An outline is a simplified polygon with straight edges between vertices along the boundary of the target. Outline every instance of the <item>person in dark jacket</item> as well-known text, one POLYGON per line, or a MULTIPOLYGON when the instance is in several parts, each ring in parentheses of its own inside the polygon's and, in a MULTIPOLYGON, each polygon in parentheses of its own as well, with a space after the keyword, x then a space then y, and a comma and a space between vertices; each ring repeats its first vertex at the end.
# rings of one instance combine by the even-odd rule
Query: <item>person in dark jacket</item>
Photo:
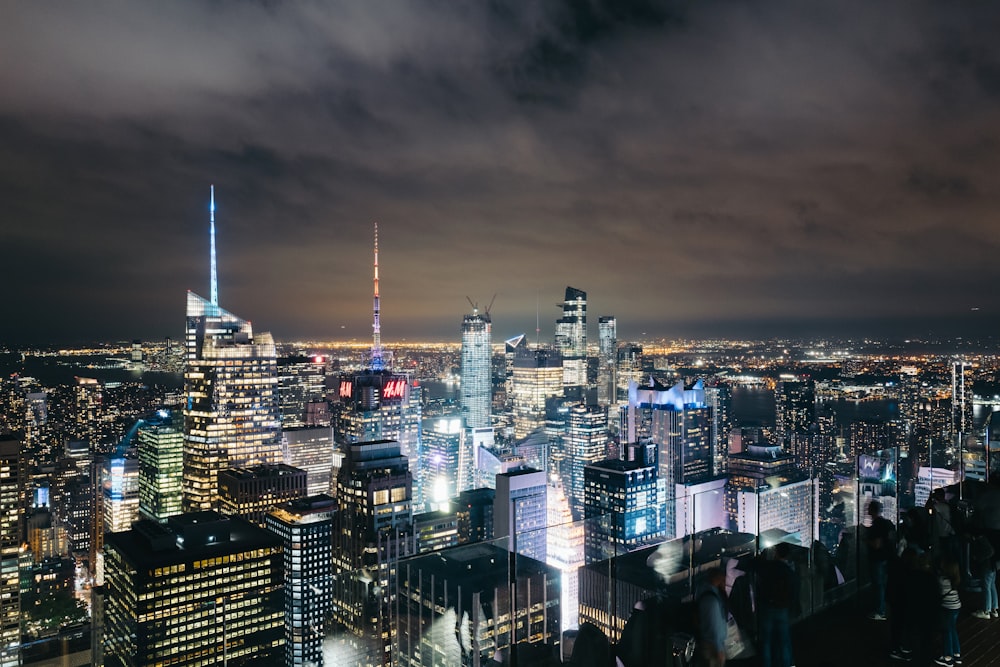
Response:
POLYGON ((707 572, 706 579, 700 588, 696 597, 699 623, 698 651, 706 667, 723 667, 726 661, 725 644, 727 633, 727 619, 728 615, 725 590, 726 578, 725 571, 719 568, 712 568, 707 572))
POLYGON ((895 554, 895 545, 893 539, 894 528, 892 523, 881 516, 882 508, 880 501, 872 500, 869 505, 868 512, 872 520, 872 525, 866 530, 866 539, 873 591, 875 595, 874 609, 870 617, 875 620, 887 620, 886 595, 889 561, 895 554))
POLYGON ((793 611, 797 604, 798 580, 788 558, 790 554, 790 546, 783 541, 773 548, 773 558, 760 560, 757 567, 758 636, 762 667, 792 667, 792 649, 790 631, 790 622, 793 611))

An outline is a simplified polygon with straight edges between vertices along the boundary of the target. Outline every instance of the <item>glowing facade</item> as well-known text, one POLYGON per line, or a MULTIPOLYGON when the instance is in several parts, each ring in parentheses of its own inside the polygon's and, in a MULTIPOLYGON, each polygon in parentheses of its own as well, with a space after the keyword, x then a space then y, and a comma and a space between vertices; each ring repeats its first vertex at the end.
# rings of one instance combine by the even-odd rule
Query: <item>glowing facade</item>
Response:
POLYGON ((512 372, 512 385, 513 397, 512 404, 514 420, 514 437, 519 440, 526 438, 534 431, 545 426, 546 415, 545 408, 547 399, 554 396, 560 396, 563 392, 563 375, 562 358, 558 353, 543 349, 533 350, 521 346, 516 350, 512 372))
POLYGON ((105 546, 106 580, 102 642, 105 666, 114 667, 166 664, 178 666, 281 664, 284 647, 284 615, 280 601, 282 548, 279 538, 240 519, 228 519, 214 512, 199 512, 170 517, 167 527, 151 521, 140 521, 133 530, 109 535, 105 546))
POLYGON ((567 287, 563 304, 563 316, 556 321, 555 342, 557 350, 561 353, 564 373, 564 386, 568 389, 584 388, 587 384, 587 322, 586 318, 587 302, 586 292, 572 287, 567 287))
POLYGON ((20 610, 19 555, 24 517, 21 502, 24 480, 23 462, 20 453, 20 444, 17 440, 0 441, 0 667, 14 667, 21 664, 19 644, 21 635, 20 610))
POLYGON ((168 413, 164 413, 156 419, 143 422, 137 430, 139 470, 139 510, 142 517, 164 523, 167 517, 182 513, 183 446, 184 442, 182 421, 168 413))
POLYGON ((472 313, 464 316, 462 326, 461 372, 460 402, 462 415, 468 428, 485 428, 491 426, 491 405, 492 393, 491 370, 491 321, 489 313, 480 313, 478 308, 474 308, 472 313))
POLYGON ((112 533, 130 530, 133 523, 139 519, 140 494, 139 489, 139 460, 132 458, 125 458, 117 456, 110 456, 102 460, 100 474, 102 519, 103 517, 103 531, 112 533))
POLYGON ((615 316, 600 316, 598 323, 599 346, 598 367, 598 403, 605 406, 616 403, 617 369, 617 322, 615 316))

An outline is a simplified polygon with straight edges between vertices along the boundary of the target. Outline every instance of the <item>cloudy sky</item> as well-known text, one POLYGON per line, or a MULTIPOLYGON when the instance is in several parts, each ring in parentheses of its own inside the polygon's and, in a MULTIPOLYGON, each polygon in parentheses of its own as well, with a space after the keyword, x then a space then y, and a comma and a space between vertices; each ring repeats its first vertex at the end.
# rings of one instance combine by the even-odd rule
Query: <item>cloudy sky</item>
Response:
POLYGON ((543 337, 549 337, 566 284, 588 291, 591 317, 614 313, 622 336, 858 334, 912 336, 991 333, 1000 322, 1000 46, 1000 3, 853 0, 482 2, 177 2, 3 3, 0 7, 0 278, 3 292, 0 344, 180 336, 186 289, 208 294, 208 185, 216 185, 221 304, 282 339, 369 337, 372 222, 380 222, 384 340, 456 339, 468 298, 493 305, 495 339, 533 330, 538 305, 543 337))

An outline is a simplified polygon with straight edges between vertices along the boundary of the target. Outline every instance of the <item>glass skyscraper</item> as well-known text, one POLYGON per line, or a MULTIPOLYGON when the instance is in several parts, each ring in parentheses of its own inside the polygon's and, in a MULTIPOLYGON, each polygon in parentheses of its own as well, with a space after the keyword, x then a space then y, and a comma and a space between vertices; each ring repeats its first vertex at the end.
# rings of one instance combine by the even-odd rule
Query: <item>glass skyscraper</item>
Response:
POLYGON ((275 344, 269 333, 254 334, 251 324, 189 291, 187 307, 185 386, 185 425, 183 483, 185 511, 201 511, 213 508, 218 497, 217 476, 220 469, 281 462, 280 419, 277 396, 277 373, 275 344))
POLYGON ((488 312, 480 313, 476 306, 472 313, 464 316, 462 326, 461 371, 461 385, 460 390, 461 412, 468 428, 487 428, 491 426, 491 320, 488 312))
POLYGON ((566 388, 584 388, 587 383, 587 323, 586 319, 587 295, 584 291, 568 286, 565 292, 565 300, 563 304, 563 316, 556 321, 555 340, 556 348, 562 354, 564 375, 563 382, 566 388))

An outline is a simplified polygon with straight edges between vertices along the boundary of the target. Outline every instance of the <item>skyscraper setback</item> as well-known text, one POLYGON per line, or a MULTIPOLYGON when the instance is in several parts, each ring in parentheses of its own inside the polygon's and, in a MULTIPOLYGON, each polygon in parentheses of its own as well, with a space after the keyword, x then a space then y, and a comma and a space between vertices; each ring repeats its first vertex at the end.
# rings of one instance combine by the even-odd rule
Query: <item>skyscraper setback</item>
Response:
POLYGON ((211 206, 211 301, 189 291, 187 300, 184 429, 184 454, 183 477, 184 507, 186 511, 212 510, 218 497, 217 484, 218 471, 229 467, 276 463, 280 461, 280 420, 277 396, 277 372, 275 343, 269 333, 254 334, 250 323, 219 307, 215 249, 214 192, 213 188, 211 206))

